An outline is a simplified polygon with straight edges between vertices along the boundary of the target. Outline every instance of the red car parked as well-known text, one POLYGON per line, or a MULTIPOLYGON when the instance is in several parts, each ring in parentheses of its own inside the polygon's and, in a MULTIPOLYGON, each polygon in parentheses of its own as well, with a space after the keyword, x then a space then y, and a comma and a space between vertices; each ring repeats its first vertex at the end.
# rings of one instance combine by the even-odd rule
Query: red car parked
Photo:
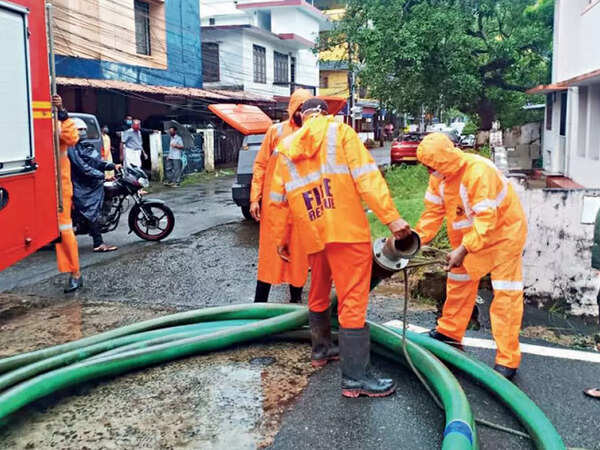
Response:
POLYGON ((410 164, 417 164, 417 158, 416 154, 417 148, 422 139, 422 134, 418 133, 408 133, 398 140, 393 140, 391 148, 391 164, 399 164, 403 163, 410 164))

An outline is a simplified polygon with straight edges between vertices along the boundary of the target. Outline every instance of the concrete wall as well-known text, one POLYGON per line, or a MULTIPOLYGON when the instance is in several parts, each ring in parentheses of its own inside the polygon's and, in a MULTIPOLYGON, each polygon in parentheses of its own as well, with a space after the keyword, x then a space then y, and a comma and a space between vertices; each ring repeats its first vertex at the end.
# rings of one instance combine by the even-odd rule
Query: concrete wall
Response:
POLYGON ((553 82, 559 82, 596 70, 600 69, 600 25, 600 2, 591 3, 587 0, 555 0, 555 29, 554 33, 553 82))
POLYGON ((151 56, 137 55, 135 45, 134 0, 57 0, 55 28, 57 54, 56 65, 58 75, 68 77, 106 79, 148 84, 173 86, 202 87, 201 39, 200 32, 200 13, 198 0, 150 0, 151 56))
POLYGON ((585 196, 600 197, 600 190, 521 190, 519 194, 529 222, 529 232, 524 257, 524 281, 526 298, 530 301, 537 301, 546 305, 565 304, 572 315, 598 315, 597 297, 600 289, 600 272, 591 268, 591 248, 593 241, 593 225, 581 223, 584 201, 585 196))

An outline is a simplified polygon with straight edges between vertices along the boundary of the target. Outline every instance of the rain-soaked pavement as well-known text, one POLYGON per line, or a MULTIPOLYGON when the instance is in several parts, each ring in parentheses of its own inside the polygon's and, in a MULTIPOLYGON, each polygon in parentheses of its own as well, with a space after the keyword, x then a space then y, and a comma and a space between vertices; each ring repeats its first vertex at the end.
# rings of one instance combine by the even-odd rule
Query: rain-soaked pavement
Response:
MULTIPOLYGON (((398 394, 384 399, 345 399, 339 395, 339 364, 335 363, 316 371, 310 367, 306 344, 257 344, 190 358, 111 379, 88 383, 41 400, 0 422, 0 448, 166 448, 247 449, 268 446, 279 449, 373 448, 432 449, 440 447, 444 418, 413 375, 404 368, 376 358, 376 369, 398 380, 398 394)), ((176 311, 252 301, 255 283, 258 226, 242 220, 238 209, 230 203, 230 179, 218 179, 202 185, 158 193, 176 210, 177 226, 175 234, 163 243, 148 244, 120 231, 112 236, 122 249, 110 255, 96 255, 83 251, 85 287, 73 296, 62 295, 63 277, 53 274, 54 252, 41 252, 0 276, 0 284, 13 292, 0 296, 0 356, 68 341, 130 323, 176 311)), ((525 355, 516 383, 539 404, 559 430, 569 447, 600 449, 599 402, 582 397, 581 389, 600 382, 600 368, 597 364, 525 355)), ((504 407, 469 380, 458 374, 477 416, 518 428, 516 421, 504 407)), ((368 317, 379 322, 401 318, 402 298, 388 287, 372 294, 368 317)), ((478 430, 482 449, 533 449, 529 441, 479 426, 478 430)), ((429 328, 435 323, 435 307, 415 302, 410 309, 410 322, 429 328)), ((492 350, 469 348, 467 352, 492 365, 492 350)), ((288 293, 284 287, 274 287, 271 301, 286 302, 288 293)), ((468 332, 471 337, 490 337, 485 319, 483 330, 468 332)))

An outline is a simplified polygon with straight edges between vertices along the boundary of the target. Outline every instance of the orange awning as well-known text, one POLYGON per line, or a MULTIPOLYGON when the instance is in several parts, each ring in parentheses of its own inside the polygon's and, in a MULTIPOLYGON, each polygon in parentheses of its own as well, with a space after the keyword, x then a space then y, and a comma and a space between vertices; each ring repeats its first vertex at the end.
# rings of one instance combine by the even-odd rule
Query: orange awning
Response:
POLYGON ((316 96, 326 101, 328 105, 328 113, 332 115, 336 115, 340 111, 343 109, 347 102, 345 98, 334 96, 316 96))
POLYGON ((228 124, 245 135, 265 133, 272 124, 272 120, 257 106, 241 104, 213 104, 208 106, 208 109, 228 124))

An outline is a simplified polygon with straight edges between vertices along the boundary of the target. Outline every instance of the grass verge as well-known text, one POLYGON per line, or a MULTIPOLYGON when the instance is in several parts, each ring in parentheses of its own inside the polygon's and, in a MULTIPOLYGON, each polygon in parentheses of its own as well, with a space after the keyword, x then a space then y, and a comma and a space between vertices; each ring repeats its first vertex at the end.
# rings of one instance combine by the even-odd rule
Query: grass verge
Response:
MULTIPOLYGON (((424 210, 424 204, 423 199, 428 185, 429 175, 426 168, 420 164, 412 166, 403 165, 394 167, 387 170, 385 177, 391 192, 392 197, 402 217, 409 222, 412 227, 415 226, 420 216, 424 210)), ((376 238, 390 235, 387 227, 381 223, 372 212, 368 215, 371 228, 372 236, 376 238)), ((450 247, 447 236, 445 223, 442 228, 432 243, 434 247, 445 249, 450 247)))

